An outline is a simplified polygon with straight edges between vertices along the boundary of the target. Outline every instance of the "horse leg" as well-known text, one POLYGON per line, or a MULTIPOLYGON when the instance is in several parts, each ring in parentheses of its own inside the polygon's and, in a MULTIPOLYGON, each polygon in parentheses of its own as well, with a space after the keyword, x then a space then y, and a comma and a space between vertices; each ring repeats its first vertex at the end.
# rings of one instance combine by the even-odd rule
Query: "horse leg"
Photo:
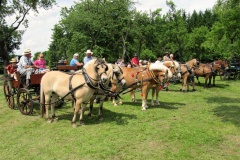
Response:
POLYGON ((51 95, 49 95, 45 94, 45 100, 46 104, 45 105, 46 119, 48 123, 51 123, 52 122, 50 118, 49 117, 49 108, 50 104, 49 104, 51 99, 51 95))
MULTIPOLYGON (((81 106, 81 104, 79 100, 76 100, 75 104, 74 102, 74 115, 72 119, 72 127, 75 128, 77 127, 76 122, 77 115, 81 106)), ((82 113, 81 111, 80 115, 80 117, 82 113)))
POLYGON ((147 86, 143 86, 142 89, 142 111, 144 111, 148 108, 147 103, 147 96, 148 92, 147 94, 148 89, 147 86))
POLYGON ((81 111, 81 112, 79 120, 80 125, 84 125, 83 118, 85 110, 87 104, 83 103, 82 102, 81 111))
MULTIPOLYGON (((132 102, 136 102, 135 103, 137 102, 135 95, 135 90, 132 90, 130 93, 130 94, 132 98, 132 102)), ((131 91, 131 88, 130 89, 131 91)))
POLYGON ((213 75, 213 85, 215 88, 215 77, 217 76, 213 75))
POLYGON ((88 119, 92 119, 92 113, 94 100, 96 97, 97 96, 93 96, 90 100, 89 111, 88 115, 88 119))
POLYGON ((198 82, 199 86, 201 84, 199 80, 199 77, 197 75, 196 78, 198 82))
POLYGON ((187 76, 185 76, 184 78, 183 76, 182 87, 182 91, 185 92, 186 92, 187 82, 187 76))
POLYGON ((100 100, 99 109, 98 119, 101 121, 103 120, 103 104, 105 97, 106 96, 101 96, 100 100))
MULTIPOLYGON (((51 104, 52 118, 52 120, 57 121, 58 121, 58 118, 55 113, 55 103, 54 103, 52 104, 51 104)), ((58 98, 59 97, 55 94, 53 94, 52 97, 52 102, 57 102, 58 98)))
POLYGON ((160 103, 158 99, 159 94, 160 90, 159 92, 158 87, 156 87, 156 104, 159 105, 160 105, 160 103))
POLYGON ((154 87, 152 87, 152 96, 151 105, 154 106, 154 100, 155 92, 156 88, 154 87))

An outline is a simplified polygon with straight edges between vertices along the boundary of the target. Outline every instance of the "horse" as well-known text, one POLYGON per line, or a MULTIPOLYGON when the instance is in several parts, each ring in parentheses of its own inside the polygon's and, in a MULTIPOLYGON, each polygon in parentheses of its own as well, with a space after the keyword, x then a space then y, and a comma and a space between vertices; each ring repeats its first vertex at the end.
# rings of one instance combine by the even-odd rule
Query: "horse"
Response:
POLYGON ((200 84, 199 78, 197 77, 201 76, 205 77, 205 81, 204 88, 207 86, 210 87, 211 85, 211 80, 213 77, 213 86, 215 86, 215 79, 216 75, 219 75, 217 74, 225 69, 228 69, 229 67, 229 65, 227 61, 225 60, 219 60, 206 64, 204 64, 200 63, 200 66, 199 70, 195 70, 195 74, 198 81, 198 84, 200 84), (208 83, 207 85, 207 80, 209 80, 208 83))
MULTIPOLYGON (((158 84, 162 85, 164 80, 168 75, 168 70, 166 71, 163 70, 160 65, 157 65, 153 63, 151 63, 147 66, 130 68, 125 67, 121 67, 122 71, 123 69, 123 74, 124 78, 126 81, 126 88, 128 88, 133 102, 136 102, 134 91, 135 89, 140 88, 142 93, 141 92, 142 100, 142 110, 144 111, 148 108, 147 103, 146 103, 149 90, 150 89, 156 85, 158 84)), ((112 86, 112 91, 120 89, 113 85, 112 86)), ((114 97, 113 99, 113 103, 116 107, 115 103, 116 104, 114 97)), ((119 98, 120 103, 122 104, 122 100, 119 98)))
POLYGON ((63 72, 57 71, 52 71, 48 72, 43 76, 41 80, 40 97, 40 102, 41 106, 42 116, 43 118, 43 107, 45 106, 46 115, 46 119, 50 124, 54 120, 58 120, 55 113, 55 102, 57 102, 58 97, 62 97, 62 98, 70 100, 74 100, 74 115, 72 119, 72 127, 77 127, 76 122, 76 118, 79 111, 81 109, 80 117, 79 119, 80 125, 83 124, 83 114, 87 103, 93 95, 95 90, 99 88, 99 84, 107 81, 107 76, 106 72, 108 69, 108 67, 102 59, 94 58, 85 65, 83 67, 81 72, 74 74, 70 75, 63 72), (50 119, 49 116, 48 109, 51 104, 52 119, 50 119))
POLYGON ((195 75, 198 81, 198 84, 200 84, 199 78, 200 76, 205 78, 204 88, 208 87, 207 86, 209 87, 210 85, 209 83, 207 84, 208 79, 210 83, 210 80, 212 77, 214 70, 212 65, 211 64, 207 64, 201 63, 199 65, 199 69, 195 69, 194 72, 195 75))
POLYGON ((118 94, 109 90, 109 86, 111 83, 115 83, 115 85, 118 85, 122 87, 126 84, 126 82, 123 76, 123 72, 121 68, 117 65, 119 64, 113 64, 107 63, 108 67, 107 76, 107 81, 102 87, 106 89, 97 89, 94 94, 92 98, 90 99, 90 103, 88 117, 90 119, 92 119, 92 111, 93 107, 94 99, 99 99, 100 101, 99 108, 98 119, 101 120, 103 119, 103 112, 102 114, 103 107, 103 103, 107 95, 108 96, 110 93, 110 96, 113 94, 118 94), (109 93, 107 92, 111 92, 109 93))
MULTIPOLYGON (((189 78, 191 78, 193 71, 194 70, 199 68, 199 61, 197 59, 193 59, 191 60, 190 60, 186 62, 184 63, 186 64, 180 64, 181 68, 180 66, 180 70, 182 81, 182 89, 181 87, 180 91, 186 92, 186 87, 188 91, 189 89, 189 83, 186 81, 189 81, 189 78)), ((193 87, 193 91, 195 91, 194 84, 193 80, 192 79, 193 87)), ((194 78, 193 76, 192 78, 194 78)))
MULTIPOLYGON (((217 64, 218 68, 215 72, 214 70, 213 79, 213 86, 215 86, 215 77, 221 73, 219 72, 223 72, 225 70, 229 69, 229 62, 226 60, 217 60, 211 63, 215 66, 216 66, 217 64)), ((210 83, 211 85, 211 81, 210 79, 210 83)))
MULTIPOLYGON (((167 61, 161 62, 157 61, 154 63, 158 63, 160 65, 164 65, 162 66, 161 66, 165 72, 168 70, 168 76, 165 80, 165 85, 168 89, 168 86, 169 82, 168 84, 169 78, 170 80, 173 76, 173 74, 177 74, 177 70, 179 67, 179 63, 174 61, 167 61)), ((156 86, 152 88, 152 98, 151 105, 154 106, 156 102, 157 106, 158 105, 160 104, 158 100, 159 91, 162 89, 162 86, 156 85, 156 86), (154 104, 154 97, 156 91, 156 99, 154 104)))

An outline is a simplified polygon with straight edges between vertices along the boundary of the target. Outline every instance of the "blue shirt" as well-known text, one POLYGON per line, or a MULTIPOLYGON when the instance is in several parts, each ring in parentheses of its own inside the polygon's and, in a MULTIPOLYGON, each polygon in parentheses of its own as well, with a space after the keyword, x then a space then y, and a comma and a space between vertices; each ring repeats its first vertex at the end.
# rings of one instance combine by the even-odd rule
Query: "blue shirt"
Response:
POLYGON ((78 62, 78 60, 74 58, 70 61, 70 66, 76 66, 76 62, 78 62))
POLYGON ((85 66, 91 59, 92 61, 93 57, 92 56, 88 58, 86 55, 83 60, 85 66))

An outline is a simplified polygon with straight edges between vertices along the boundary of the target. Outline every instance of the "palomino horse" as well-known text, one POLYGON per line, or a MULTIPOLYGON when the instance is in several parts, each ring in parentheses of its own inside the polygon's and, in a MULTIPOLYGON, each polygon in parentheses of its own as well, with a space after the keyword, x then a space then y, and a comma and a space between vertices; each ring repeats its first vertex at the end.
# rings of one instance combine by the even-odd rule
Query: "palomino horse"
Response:
MULTIPOLYGON (((125 67, 121 67, 123 71, 123 75, 125 80, 126 80, 126 87, 129 88, 129 91, 132 97, 132 100, 135 101, 135 94, 133 94, 133 91, 138 88, 140 88, 142 93, 141 95, 142 97, 142 110, 146 110, 147 107, 148 109, 147 102, 147 98, 149 90, 157 84, 162 84, 164 80, 168 75, 168 70, 166 71, 163 70, 160 65, 157 65, 153 63, 152 63, 148 65, 150 66, 141 67, 129 68, 125 67)), ((112 89, 110 90, 114 91, 120 88, 118 88, 114 85, 112 85, 112 89)), ((114 98, 113 97, 113 102, 116 107, 116 103, 114 98)), ((122 102, 120 98, 119 101, 121 101, 122 102)))
MULTIPOLYGON (((179 66, 180 66, 178 62, 172 61, 166 61, 162 62, 156 61, 155 63, 159 64, 160 65, 164 65, 162 66, 161 66, 165 72, 168 70, 168 77, 166 78, 164 83, 167 88, 169 83, 168 81, 173 77, 173 74, 177 74, 177 72, 180 74, 177 70, 178 70, 179 66)), ((152 90, 152 98, 151 105, 154 106, 156 102, 157 106, 158 105, 160 104, 158 100, 159 91, 162 89, 162 86, 158 85, 155 86, 157 87, 153 87, 152 90), (154 104, 154 97, 156 91, 156 99, 154 104)))
POLYGON ((55 102, 57 101, 58 97, 62 97, 66 99, 74 100, 74 115, 72 121, 72 126, 76 128, 76 118, 80 108, 81 108, 80 118, 79 119, 81 125, 83 121, 83 115, 86 104, 90 99, 93 95, 95 90, 99 88, 99 83, 104 83, 107 79, 106 72, 108 68, 104 61, 101 59, 97 59, 95 58, 87 63, 83 68, 81 73, 70 75, 63 72, 57 71, 52 71, 47 73, 43 76, 41 81, 40 98, 41 108, 43 117, 43 106, 45 105, 46 114, 46 118, 48 122, 52 122, 53 119, 56 119, 55 110, 55 102), (52 119, 49 118, 48 108, 51 104, 52 119))
POLYGON ((95 98, 100 100, 99 108, 99 112, 98 116, 99 120, 102 120, 103 118, 103 114, 102 112, 103 108, 103 104, 104 100, 108 94, 115 94, 117 93, 111 93, 109 85, 111 83, 115 83, 115 85, 120 85, 122 88, 126 83, 126 82, 123 76, 123 72, 121 68, 116 64, 113 64, 107 63, 108 67, 107 76, 107 81, 103 86, 102 85, 103 89, 97 89, 94 94, 92 98, 90 100, 90 104, 88 116, 90 120, 92 118, 92 114, 93 104, 95 98), (109 92, 110 90, 110 93, 109 92))
MULTIPOLYGON (((180 90, 184 92, 186 92, 186 88, 188 88, 187 83, 188 78, 190 77, 194 69, 198 69, 199 67, 199 63, 197 59, 193 59, 188 61, 184 64, 179 65, 181 66, 181 70, 180 74, 181 72, 182 82, 182 88, 180 90)), ((195 90, 194 88, 194 84, 193 86, 193 90, 195 90)))

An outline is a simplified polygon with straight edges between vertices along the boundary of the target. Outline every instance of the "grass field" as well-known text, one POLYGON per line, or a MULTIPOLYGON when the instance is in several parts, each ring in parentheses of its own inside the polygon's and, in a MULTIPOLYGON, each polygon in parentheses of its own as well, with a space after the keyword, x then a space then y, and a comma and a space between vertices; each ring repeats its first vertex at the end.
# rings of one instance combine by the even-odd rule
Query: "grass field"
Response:
MULTIPOLYGON (((160 105, 151 107, 145 111, 141 111, 141 100, 140 92, 137 93, 138 103, 132 103, 129 94, 121 95, 125 103, 121 106, 114 107, 110 101, 104 103, 104 120, 99 122, 97 118, 98 109, 97 104, 95 104, 93 120, 88 120, 86 111, 84 119, 85 125, 74 128, 71 127, 71 121, 73 114, 73 109, 70 103, 65 103, 63 107, 56 112, 59 117, 59 121, 48 124, 44 119, 40 117, 38 104, 36 104, 33 115, 29 116, 24 116, 17 110, 10 109, 6 104, 1 81, 0 98, 0 160, 53 160, 57 159, 64 160, 76 159, 87 160, 97 160, 101 159, 118 160, 131 160, 135 159, 142 160, 176 159, 217 160, 240 160, 240 80, 221 81, 217 76, 216 87, 204 89, 202 86, 196 86, 197 91, 184 93, 179 92, 180 84, 174 85, 171 84, 168 92, 164 91, 160 92, 160 105)), ((203 78, 199 79, 203 82, 203 78)))

